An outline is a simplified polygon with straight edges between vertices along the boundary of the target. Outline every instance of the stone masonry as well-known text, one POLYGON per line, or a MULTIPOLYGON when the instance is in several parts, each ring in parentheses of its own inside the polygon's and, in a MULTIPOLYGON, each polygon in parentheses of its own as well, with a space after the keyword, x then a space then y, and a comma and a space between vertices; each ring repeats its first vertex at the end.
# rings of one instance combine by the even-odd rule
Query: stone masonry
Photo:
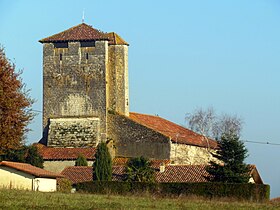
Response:
POLYGON ((207 148, 189 145, 172 143, 171 145, 170 158, 171 162, 175 164, 179 164, 196 165, 207 164, 211 161, 217 161, 214 157, 213 159, 212 153, 216 150, 207 148))
POLYGON ((115 156, 122 157, 136 157, 143 156, 154 159, 170 159, 170 142, 169 138, 165 136, 158 132, 148 128, 134 121, 123 115, 115 114, 109 114, 109 118, 110 124, 108 131, 109 131, 109 136, 114 140, 115 150, 115 156))
POLYGON ((110 34, 122 41, 121 43, 115 41, 109 38, 109 34, 102 33, 85 24, 81 24, 62 32, 39 41, 44 44, 43 49, 43 119, 44 137, 41 142, 49 146, 64 147, 80 147, 96 145, 101 140, 106 141, 107 137, 107 111, 117 112, 128 115, 129 106, 128 93, 128 44, 122 40, 117 34, 110 34), (84 132, 79 133, 75 138, 69 133, 61 138, 58 134, 64 132, 66 128, 63 124, 63 119, 65 119, 65 124, 71 125, 71 129, 76 126, 82 131, 87 130, 87 125, 82 123, 75 125, 79 121, 75 118, 95 118, 100 120, 91 129, 95 129, 91 144, 83 139, 88 139, 88 134, 84 132), (59 117, 60 127, 56 122, 59 117), (80 37, 76 36, 80 33, 80 37))
MULTIPOLYGON (((108 33, 101 32, 86 24, 83 23, 39 41, 43 44, 43 126, 44 130, 43 137, 40 142, 49 147, 70 147, 87 149, 87 147, 96 147, 100 141, 106 142, 112 157, 136 157, 143 156, 153 159, 167 159, 176 164, 206 164, 213 159, 211 154, 217 142, 212 142, 211 149, 203 144, 201 136, 187 129, 166 120, 162 118, 140 114, 136 115, 129 112, 128 53, 128 44, 114 32, 108 33)), ((49 167, 56 171, 67 165, 73 165, 73 161, 56 160, 47 163, 49 167)))
POLYGON ((100 124, 99 118, 59 118, 55 119, 50 119, 50 122, 48 138, 48 146, 55 147, 67 147, 70 145, 73 147, 96 147, 98 142, 100 138, 100 134, 99 130, 100 124))

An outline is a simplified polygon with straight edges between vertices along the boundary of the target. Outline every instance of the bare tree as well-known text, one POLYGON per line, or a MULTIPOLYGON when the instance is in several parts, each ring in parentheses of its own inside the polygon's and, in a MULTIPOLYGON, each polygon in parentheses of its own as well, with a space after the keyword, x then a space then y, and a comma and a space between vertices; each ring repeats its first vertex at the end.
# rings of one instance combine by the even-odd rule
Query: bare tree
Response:
POLYGON ((200 108, 196 110, 192 113, 191 114, 187 114, 185 119, 188 123, 188 127, 192 130, 196 132, 201 134, 207 138, 211 138, 219 140, 224 133, 230 133, 234 134, 239 137, 242 129, 243 122, 240 118, 235 115, 233 116, 226 114, 224 114, 220 116, 217 115, 212 107, 210 107, 206 110, 202 110, 204 109, 200 108))
POLYGON ((237 136, 238 138, 240 137, 243 124, 243 120, 236 115, 234 115, 232 116, 227 114, 223 114, 222 116, 218 118, 215 129, 213 131, 213 135, 216 139, 220 139, 223 133, 224 134, 233 134, 237 136))
POLYGON ((198 109, 194 111, 195 112, 191 114, 187 114, 185 119, 189 122, 188 123, 190 129, 207 137, 211 137, 212 133, 213 128, 214 130, 216 120, 216 116, 213 108, 211 107, 206 110, 204 110, 201 108, 198 109))

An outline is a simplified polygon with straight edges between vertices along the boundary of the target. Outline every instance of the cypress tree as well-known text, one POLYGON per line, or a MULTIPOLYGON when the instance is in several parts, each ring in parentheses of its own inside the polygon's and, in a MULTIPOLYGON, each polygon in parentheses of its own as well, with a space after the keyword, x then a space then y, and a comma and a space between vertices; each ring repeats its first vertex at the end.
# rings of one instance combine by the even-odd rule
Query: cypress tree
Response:
POLYGON ((209 166, 206 169, 210 175, 207 180, 214 182, 235 183, 248 183, 250 177, 249 174, 249 169, 248 165, 244 163, 245 158, 249 155, 247 155, 248 152, 243 143, 236 134, 231 133, 227 133, 222 135, 221 139, 218 143, 218 148, 217 153, 212 155, 223 163, 221 164, 211 161, 209 166))
POLYGON ((102 181, 111 181, 112 177, 112 161, 111 156, 108 150, 107 146, 105 142, 100 142, 97 148, 97 150, 95 156, 95 160, 93 164, 93 180, 102 181))
POLYGON ((86 159, 83 154, 80 153, 78 156, 76 161, 75 162, 75 166, 88 166, 87 160, 86 159))

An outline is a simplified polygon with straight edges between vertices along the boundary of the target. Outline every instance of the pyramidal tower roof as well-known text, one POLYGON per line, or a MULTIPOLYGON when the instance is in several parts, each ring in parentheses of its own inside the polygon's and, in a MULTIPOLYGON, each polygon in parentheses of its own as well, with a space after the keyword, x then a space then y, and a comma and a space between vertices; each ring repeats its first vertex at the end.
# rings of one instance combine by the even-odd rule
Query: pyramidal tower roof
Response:
POLYGON ((89 25, 83 23, 76 26, 70 28, 66 30, 48 37, 39 40, 39 42, 44 43, 56 42, 75 41, 88 41, 105 40, 109 41, 109 44, 114 45, 128 45, 128 43, 123 40, 120 36, 113 32, 111 33, 105 33, 98 30, 89 25))

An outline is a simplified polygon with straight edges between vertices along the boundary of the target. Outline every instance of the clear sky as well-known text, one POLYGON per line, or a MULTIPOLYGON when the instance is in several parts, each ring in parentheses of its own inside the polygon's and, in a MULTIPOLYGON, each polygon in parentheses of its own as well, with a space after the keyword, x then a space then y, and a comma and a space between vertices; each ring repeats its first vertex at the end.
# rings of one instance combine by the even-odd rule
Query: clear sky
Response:
MULTIPOLYGON (((192 112, 199 107, 205 108, 212 106, 219 113, 238 114, 245 122, 242 134, 242 139, 252 141, 280 143, 280 26, 280 0, 194 0, 190 1, 186 0, 145 0, 139 1, 121 0, 117 1, 111 0, 104 1, 90 0, 58 0, 39 1, 31 0, 0 0, 0 42, 6 49, 7 56, 16 63, 18 69, 24 69, 23 80, 31 90, 31 96, 37 100, 33 109, 42 110, 42 45, 37 41, 81 23, 82 11, 85 10, 85 22, 105 32, 115 31, 130 44, 129 52, 130 110, 142 113, 155 114, 179 124, 186 125, 185 114, 192 112)), ((256 164, 264 182, 271 185, 271 197, 280 196, 280 146, 273 145, 246 143, 250 155, 247 159, 248 163, 256 164)), ((37 142, 41 137, 42 129, 41 114, 38 114, 31 126, 33 130, 28 136, 28 143, 37 142)))

